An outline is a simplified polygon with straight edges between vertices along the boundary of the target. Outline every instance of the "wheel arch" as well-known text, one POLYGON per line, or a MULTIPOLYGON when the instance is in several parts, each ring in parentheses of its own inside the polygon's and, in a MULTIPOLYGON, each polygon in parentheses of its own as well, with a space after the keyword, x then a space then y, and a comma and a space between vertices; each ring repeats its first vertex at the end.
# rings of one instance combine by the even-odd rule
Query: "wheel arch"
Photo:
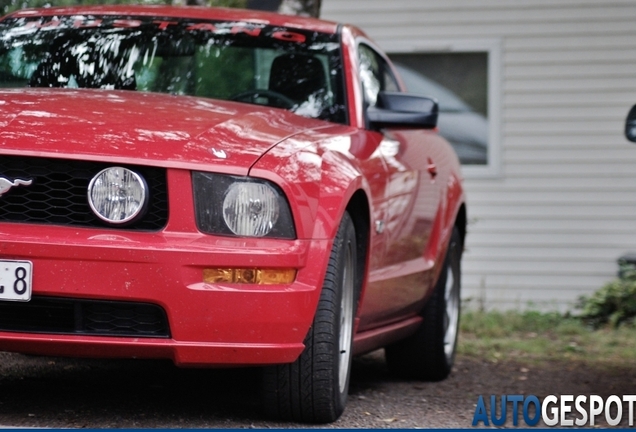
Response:
POLYGON ((458 229, 460 234, 462 246, 462 248, 465 244, 465 240, 467 232, 467 214, 466 207, 465 203, 462 203, 458 211, 455 221, 455 225, 458 229))
POLYGON ((369 258, 370 230, 370 207, 367 195, 363 190, 359 189, 353 194, 346 207, 346 210, 352 219, 355 228, 357 249, 356 252, 356 300, 359 304, 362 298, 366 284, 365 276, 369 258))

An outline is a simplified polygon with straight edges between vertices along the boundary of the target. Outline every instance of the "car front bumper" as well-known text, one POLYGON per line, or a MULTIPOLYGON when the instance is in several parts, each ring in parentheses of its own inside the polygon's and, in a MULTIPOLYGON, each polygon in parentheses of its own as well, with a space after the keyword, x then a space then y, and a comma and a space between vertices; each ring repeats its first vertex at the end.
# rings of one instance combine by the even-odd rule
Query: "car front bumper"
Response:
POLYGON ((208 236, 195 232, 172 232, 168 229, 157 233, 104 230, 6 223, 0 225, 0 259, 28 260, 33 263, 33 296, 151 303, 164 308, 169 326, 169 338, 106 336, 14 331, 0 331, 0 350, 45 355, 110 358, 168 358, 182 366, 211 366, 280 364, 294 361, 304 348, 303 341, 313 319, 331 246, 331 240, 287 240, 235 238, 208 236), (295 282, 287 285, 211 284, 202 281, 205 268, 293 268, 298 270, 295 282))

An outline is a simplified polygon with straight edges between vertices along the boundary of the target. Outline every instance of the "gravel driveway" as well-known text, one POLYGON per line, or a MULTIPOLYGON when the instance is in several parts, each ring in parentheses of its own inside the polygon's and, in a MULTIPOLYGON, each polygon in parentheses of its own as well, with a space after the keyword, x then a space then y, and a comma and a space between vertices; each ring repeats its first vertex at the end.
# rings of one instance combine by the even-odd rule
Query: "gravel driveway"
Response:
MULTIPOLYGON (((24 356, 0 352, 0 425, 16 427, 108 428, 204 428, 297 427, 301 425, 265 421, 259 413, 257 370, 232 369, 228 370, 180 370, 166 362, 133 360, 117 361, 73 360, 24 356)), ((478 395, 531 394, 542 396, 548 394, 633 394, 636 386, 636 369, 591 369, 564 362, 535 370, 531 366, 505 361, 493 362, 460 357, 450 378, 441 383, 425 383, 395 380, 387 373, 382 350, 355 360, 348 407, 342 418, 331 426, 341 428, 423 428, 470 427, 478 395)))

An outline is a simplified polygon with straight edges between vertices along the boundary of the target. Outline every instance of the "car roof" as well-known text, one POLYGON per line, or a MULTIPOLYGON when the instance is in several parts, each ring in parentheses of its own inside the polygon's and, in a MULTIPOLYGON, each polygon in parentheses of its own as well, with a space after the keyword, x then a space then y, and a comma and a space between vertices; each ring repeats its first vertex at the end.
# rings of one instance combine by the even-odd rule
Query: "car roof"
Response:
POLYGON ((325 33, 335 34, 338 30, 338 23, 313 18, 284 15, 268 12, 231 8, 220 8, 193 6, 134 5, 103 5, 97 6, 56 7, 33 9, 26 9, 15 12, 6 17, 23 18, 38 16, 57 16, 90 14, 95 15, 110 15, 153 16, 171 18, 205 19, 216 20, 241 21, 276 26, 288 27, 325 33))

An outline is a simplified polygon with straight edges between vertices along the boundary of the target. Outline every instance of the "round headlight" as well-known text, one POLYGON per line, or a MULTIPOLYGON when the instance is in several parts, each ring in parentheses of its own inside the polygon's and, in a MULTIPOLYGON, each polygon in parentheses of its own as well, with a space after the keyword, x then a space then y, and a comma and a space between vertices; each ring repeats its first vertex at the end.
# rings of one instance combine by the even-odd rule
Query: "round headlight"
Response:
POLYGON ((272 187, 264 183, 248 182, 236 182, 229 187, 223 203, 223 218, 229 229, 236 235, 261 237, 267 235, 272 229, 279 217, 279 208, 278 195, 272 187))
POLYGON ((140 175, 126 168, 120 167, 110 167, 99 172, 91 181, 88 188, 88 202, 95 215, 104 221, 113 224, 122 224, 132 221, 144 211, 148 200, 146 183, 140 175))

